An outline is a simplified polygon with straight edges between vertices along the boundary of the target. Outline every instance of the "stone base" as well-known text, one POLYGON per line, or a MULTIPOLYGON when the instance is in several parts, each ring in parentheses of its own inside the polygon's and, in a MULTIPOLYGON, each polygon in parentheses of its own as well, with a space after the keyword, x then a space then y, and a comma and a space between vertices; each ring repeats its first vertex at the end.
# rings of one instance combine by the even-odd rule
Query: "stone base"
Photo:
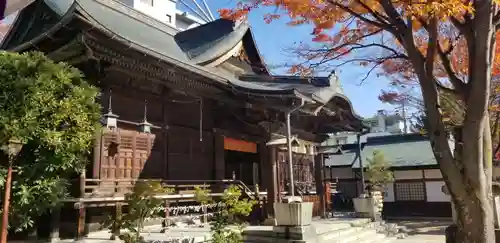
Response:
POLYGON ((317 236, 316 229, 312 225, 308 225, 306 226, 274 226, 273 229, 273 234, 274 232, 276 238, 285 239, 289 241, 287 242, 305 242, 312 243, 316 242, 317 236))
POLYGON ((263 221, 262 225, 267 226, 276 226, 277 224, 276 219, 274 218, 267 218, 263 221))

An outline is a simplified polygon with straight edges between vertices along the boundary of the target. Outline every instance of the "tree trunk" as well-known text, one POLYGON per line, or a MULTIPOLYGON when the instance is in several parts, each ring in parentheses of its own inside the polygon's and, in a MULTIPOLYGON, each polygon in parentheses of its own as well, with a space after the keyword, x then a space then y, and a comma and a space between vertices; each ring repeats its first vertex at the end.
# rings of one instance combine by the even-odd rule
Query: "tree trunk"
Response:
MULTIPOLYGON (((478 146, 464 146, 464 143, 473 143, 468 135, 464 140, 463 132, 465 129, 461 128, 455 129, 454 135, 455 145, 453 168, 446 168, 446 172, 441 165, 442 175, 451 174, 449 170, 455 170, 459 172, 459 178, 447 179, 446 182, 449 188, 454 186, 450 184, 461 185, 460 190, 455 187, 455 191, 450 191, 457 215, 457 226, 456 238, 451 242, 462 243, 491 243, 495 242, 494 231, 494 215, 491 186, 492 184, 491 176, 492 172, 491 161, 491 140, 489 124, 482 128, 477 136, 479 137, 478 146), (469 161, 462 158, 480 158, 481 159, 469 161), (470 149, 475 147, 480 149, 470 149)), ((486 114, 482 122, 486 124, 488 122, 488 115, 486 114)), ((441 159, 440 164, 445 165, 450 163, 441 159)))
MULTIPOLYGON (((410 17, 407 24, 400 16, 389 0, 380 1, 384 10, 390 18, 391 24, 397 25, 396 29, 389 30, 405 49, 409 60, 418 78, 428 119, 428 134, 431 146, 456 209, 458 229, 456 242, 465 243, 495 243, 493 222, 494 218, 492 203, 491 180, 492 161, 491 156, 491 137, 489 126, 488 105, 490 90, 492 60, 495 53, 495 27, 493 23, 493 18, 497 11, 497 5, 491 0, 480 0, 472 1, 475 12, 472 20, 467 20, 457 26, 467 42, 469 61, 468 65, 467 82, 452 82, 456 92, 456 98, 464 102, 465 117, 462 125, 455 128, 455 147, 453 151, 450 146, 441 108, 437 82, 434 70, 439 42, 439 21, 436 16, 426 19, 426 30, 428 34, 427 47, 426 51, 421 51, 416 45, 413 26, 410 17)), ((454 77, 456 73, 450 72, 447 76, 454 77)))
POLYGON ((456 205, 455 208, 458 217, 458 230, 455 241, 457 243, 495 243, 493 220, 493 211, 489 200, 487 196, 481 195, 482 193, 478 191, 475 192, 480 196, 472 196, 461 202, 461 205, 456 205))
MULTIPOLYGON (((491 139, 487 139, 490 133, 487 109, 480 106, 476 108, 484 111, 472 114, 467 110, 467 122, 462 126, 455 129, 454 134, 455 146, 453 153, 449 143, 448 134, 444 126, 437 89, 433 82, 433 77, 426 74, 425 67, 415 64, 418 75, 420 70, 419 78, 425 103, 426 113, 429 119, 428 133, 432 148, 455 206, 458 229, 456 243, 495 243, 494 235, 491 184, 491 139), (477 116, 474 120, 470 115, 477 116)), ((481 96, 476 96, 476 99, 481 99, 481 96)), ((425 63, 421 60, 420 64, 425 63)))
MULTIPOLYGON (((455 206, 458 229, 456 243, 495 243, 494 233, 491 185, 491 172, 492 168, 491 153, 491 139, 486 138, 490 136, 488 112, 487 108, 488 104, 491 72, 489 37, 491 30, 485 30, 481 27, 476 27, 484 32, 481 37, 477 36, 474 42, 474 55, 470 55, 474 60, 471 64, 470 70, 474 70, 467 84, 467 91, 456 98, 464 99, 466 104, 464 121, 462 126, 456 127, 454 132, 455 146, 452 153, 440 106, 439 92, 433 72, 434 53, 430 52, 424 57, 415 45, 412 35, 403 35, 401 38, 406 49, 419 80, 425 105, 425 111, 428 118, 428 133, 432 148, 455 206)), ((488 13, 484 13, 486 17, 482 22, 487 22, 488 13)), ((431 29, 431 33, 436 34, 436 30, 431 29)), ((491 25, 484 23, 486 27, 491 25)))
MULTIPOLYGON (((471 133, 473 129, 461 127, 455 129, 453 135, 455 142, 453 157, 445 156, 436 158, 439 162, 442 173, 451 195, 457 215, 457 227, 456 238, 451 242, 462 243, 495 243, 494 230, 494 216, 491 186, 492 184, 491 176, 492 172, 491 151, 491 138, 487 111, 480 122, 486 125, 477 130, 477 134, 471 133), (465 158, 478 158, 476 159, 467 159, 465 158)), ((435 147, 443 147, 443 145, 435 147)))

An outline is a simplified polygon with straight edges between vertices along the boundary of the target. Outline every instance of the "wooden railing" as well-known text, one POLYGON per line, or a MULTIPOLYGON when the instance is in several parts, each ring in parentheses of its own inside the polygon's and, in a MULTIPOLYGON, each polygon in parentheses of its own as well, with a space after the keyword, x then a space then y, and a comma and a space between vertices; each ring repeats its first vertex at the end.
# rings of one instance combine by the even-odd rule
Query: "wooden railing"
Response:
POLYGON ((83 190, 80 194, 80 197, 86 198, 93 197, 105 197, 122 196, 131 191, 137 182, 152 182, 156 181, 161 182, 161 180, 150 180, 138 179, 134 180, 130 179, 116 179, 112 180, 90 179, 84 179, 84 185, 83 190))
POLYGON ((79 195, 74 196, 78 198, 105 198, 124 197, 124 195, 132 191, 133 187, 139 182, 159 182, 165 187, 173 189, 173 194, 178 195, 191 195, 195 193, 197 187, 211 191, 213 195, 218 195, 229 185, 235 185, 239 187, 244 195, 252 199, 257 199, 254 191, 252 191, 249 187, 239 180, 171 180, 149 179, 112 179, 114 180, 106 179, 83 179, 83 188, 81 185, 79 195))

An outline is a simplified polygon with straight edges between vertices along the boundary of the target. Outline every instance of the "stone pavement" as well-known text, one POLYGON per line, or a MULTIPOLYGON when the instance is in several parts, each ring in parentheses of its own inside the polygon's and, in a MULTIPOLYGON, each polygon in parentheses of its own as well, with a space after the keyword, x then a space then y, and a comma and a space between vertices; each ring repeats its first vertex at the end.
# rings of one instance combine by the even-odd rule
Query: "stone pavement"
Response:
MULTIPOLYGON (((396 223, 401 226, 406 226, 409 231, 407 239, 395 239, 390 243, 445 243, 444 229, 450 224, 450 222, 444 221, 420 220, 412 220, 410 221, 390 221, 390 223, 396 223)), ((146 241, 151 243, 160 242, 169 242, 196 243, 207 242, 210 237, 209 226, 201 227, 177 228, 171 228, 164 233, 160 233, 161 227, 160 225, 146 227, 144 235, 146 241)), ((109 240, 110 235, 107 231, 91 232, 84 240, 78 241, 84 243, 115 243, 118 241, 109 240)), ((250 228, 268 228, 272 231, 272 227, 266 226, 250 226, 250 228)), ((76 242, 70 238, 66 240, 59 241, 62 243, 76 242)))
MULTIPOLYGON (((210 228, 207 224, 205 227, 174 228, 170 228, 164 233, 160 233, 161 229, 161 225, 151 226, 145 227, 144 233, 142 234, 146 242, 153 243, 167 242, 192 243, 196 243, 207 242, 210 237, 210 228)), ((115 243, 121 241, 111 240, 110 239, 111 234, 107 231, 101 231, 97 232, 93 232, 89 233, 85 239, 77 242, 86 243, 115 243)), ((60 243, 67 243, 71 242, 73 243, 77 241, 70 239, 65 240, 61 240, 60 243)))

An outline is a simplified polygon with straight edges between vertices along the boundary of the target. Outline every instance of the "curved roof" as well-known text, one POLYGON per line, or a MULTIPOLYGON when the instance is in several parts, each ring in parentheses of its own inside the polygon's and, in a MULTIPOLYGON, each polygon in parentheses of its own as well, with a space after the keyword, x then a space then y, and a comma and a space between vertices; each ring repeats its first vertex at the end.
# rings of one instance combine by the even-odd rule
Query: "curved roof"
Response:
MULTIPOLYGON (((185 31, 180 31, 170 26, 126 5, 119 1, 113 0, 40 0, 33 4, 45 3, 51 10, 61 18, 68 15, 78 15, 102 29, 132 42, 139 43, 152 50, 174 59, 193 64, 204 66, 211 61, 224 55, 238 44, 243 41, 254 71, 260 74, 269 74, 256 48, 253 38, 247 38, 252 36, 247 21, 237 24, 233 21, 223 19, 219 19, 185 31)), ((1 49, 9 49, 14 46, 6 46, 4 42, 1 49)))
POLYGON ((177 33, 174 37, 175 40, 180 49, 187 55, 190 60, 198 64, 203 64, 219 57, 228 52, 240 42, 249 29, 248 23, 242 23, 237 26, 235 22, 222 19, 218 19, 218 20, 193 28, 177 33))
POLYGON ((253 58, 257 64, 260 58, 247 22, 236 24, 232 21, 221 19, 181 32, 166 24, 159 21, 116 0, 39 0, 21 12, 20 17, 16 21, 16 33, 9 33, 2 45, 2 49, 8 49, 16 51, 23 51, 34 47, 38 41, 49 39, 52 34, 67 25, 71 19, 77 19, 91 24, 92 28, 96 28, 106 36, 126 46, 157 58, 161 61, 167 62, 207 78, 206 82, 218 82, 226 89, 231 90, 236 94, 242 94, 246 96, 265 100, 269 98, 278 100, 301 99, 305 100, 309 103, 303 107, 303 111, 315 114, 327 104, 341 100, 347 105, 352 117, 357 118, 348 99, 342 94, 338 81, 335 76, 306 78, 289 76, 267 76, 267 70, 260 75, 243 76, 239 78, 200 64, 224 55, 241 41, 246 39, 247 51, 253 52, 249 59, 253 58), (56 21, 48 23, 44 22, 44 14, 57 15, 56 21), (30 25, 36 21, 39 25, 36 30, 30 25), (29 31, 23 30, 22 26, 29 27, 29 31), (20 25, 23 21, 27 25, 20 25))

